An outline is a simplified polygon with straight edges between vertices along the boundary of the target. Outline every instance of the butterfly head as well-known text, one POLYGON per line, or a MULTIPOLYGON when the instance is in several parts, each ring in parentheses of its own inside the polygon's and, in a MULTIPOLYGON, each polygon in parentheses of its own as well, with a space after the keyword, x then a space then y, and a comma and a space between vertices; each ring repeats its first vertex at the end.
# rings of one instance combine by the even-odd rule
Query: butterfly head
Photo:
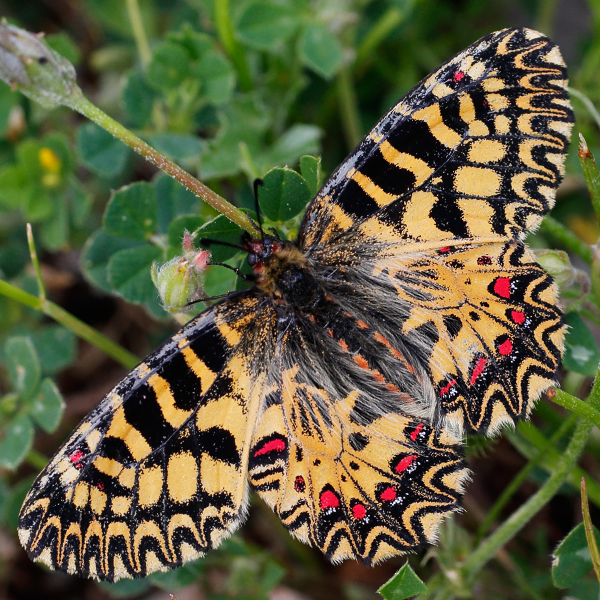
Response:
POLYGON ((320 298, 320 293, 308 266, 306 258, 294 243, 276 238, 266 237, 262 239, 248 239, 243 243, 248 252, 248 263, 253 269, 256 282, 259 288, 276 300, 299 307, 305 307, 313 305, 320 298))

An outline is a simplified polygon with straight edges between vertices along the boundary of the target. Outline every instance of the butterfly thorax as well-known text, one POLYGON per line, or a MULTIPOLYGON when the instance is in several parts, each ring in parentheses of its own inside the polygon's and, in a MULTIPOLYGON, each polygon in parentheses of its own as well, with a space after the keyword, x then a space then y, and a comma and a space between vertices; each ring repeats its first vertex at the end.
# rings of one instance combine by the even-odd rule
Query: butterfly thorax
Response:
POLYGON ((291 242, 265 237, 264 240, 251 239, 244 243, 249 252, 247 261, 253 268, 258 288, 270 296, 278 303, 283 303, 299 308, 308 309, 317 305, 323 296, 323 292, 311 273, 305 255, 291 242))

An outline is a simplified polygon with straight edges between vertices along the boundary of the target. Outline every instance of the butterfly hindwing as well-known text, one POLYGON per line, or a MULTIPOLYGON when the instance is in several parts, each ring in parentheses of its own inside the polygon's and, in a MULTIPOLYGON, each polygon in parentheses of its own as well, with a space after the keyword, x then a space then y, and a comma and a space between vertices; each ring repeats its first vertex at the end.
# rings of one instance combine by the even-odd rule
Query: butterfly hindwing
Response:
POLYGON ((140 364, 87 417, 44 470, 27 497, 20 515, 20 538, 32 557, 54 568, 110 580, 138 576, 173 567, 206 553, 236 528, 245 515, 247 500, 246 472, 249 443, 259 405, 263 375, 256 371, 256 358, 247 351, 256 349, 257 325, 266 331, 270 324, 257 309, 258 300, 250 295, 240 295, 205 311, 140 364))
POLYGON ((266 397, 252 442, 249 463, 250 483, 277 513, 286 527, 302 541, 318 547, 331 559, 360 558, 369 565, 391 555, 408 551, 435 539, 438 525, 443 516, 456 509, 466 472, 459 441, 447 430, 435 431, 426 421, 410 417, 415 401, 396 386, 412 377, 416 389, 418 376, 404 365, 405 358, 365 323, 339 313, 331 329, 323 326, 329 317, 327 307, 322 307, 323 323, 297 320, 285 324, 265 389, 266 397), (384 409, 377 405, 376 397, 386 393, 390 398, 384 409), (326 356, 331 370, 318 363, 319 356, 326 356), (379 359, 368 351, 379 344, 379 359), (373 356, 370 365, 366 355, 373 356))
MULTIPOLYGON (((447 430, 436 431, 426 423, 407 416, 404 411, 410 400, 399 393, 386 414, 379 416, 370 415, 359 407, 370 401, 357 389, 340 398, 338 386, 320 372, 318 388, 309 366, 315 359, 299 347, 286 343, 285 335, 278 352, 279 381, 272 379, 265 391, 267 395, 250 450, 249 473, 251 484, 280 517, 285 527, 302 541, 318 547, 333 561, 357 557, 369 565, 393 554, 401 554, 436 538, 438 525, 443 517, 456 509, 466 472, 459 441, 447 430)), ((336 377, 350 381, 360 376, 384 387, 393 385, 383 380, 381 364, 378 371, 352 359, 346 348, 354 334, 364 342, 372 333, 358 327, 346 327, 344 339, 335 331, 332 341, 341 348, 337 354, 330 345, 329 358, 336 367, 336 377)), ((291 325, 287 334, 289 341, 306 338, 306 333, 294 329, 291 325)), ((324 338, 320 344, 312 340, 311 349, 328 346, 324 338)))

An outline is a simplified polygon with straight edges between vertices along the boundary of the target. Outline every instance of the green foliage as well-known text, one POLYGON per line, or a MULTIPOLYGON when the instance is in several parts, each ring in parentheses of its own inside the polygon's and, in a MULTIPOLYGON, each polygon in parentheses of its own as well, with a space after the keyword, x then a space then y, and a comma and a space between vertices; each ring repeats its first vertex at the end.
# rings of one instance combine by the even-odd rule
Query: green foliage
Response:
MULTIPOLYGON (((574 527, 569 533, 560 543, 553 554, 552 573, 552 578, 555 585, 559 588, 567 588, 572 586, 584 577, 592 568, 592 561, 586 537, 583 522, 574 527)), ((600 543, 600 531, 594 526, 594 533, 597 543, 600 543)))
POLYGON ((53 327, 36 333, 38 352, 31 336, 14 336, 7 338, 2 348, 2 355, 12 389, 0 399, 0 423, 3 427, 0 442, 0 464, 3 468, 14 470, 23 462, 30 450, 34 439, 34 421, 45 431, 51 433, 58 427, 65 407, 64 401, 54 382, 49 378, 42 378, 44 372, 52 372, 64 364, 65 357, 69 360, 68 340, 72 340, 71 333, 61 328, 53 327), (57 357, 48 357, 48 343, 61 338, 66 342, 67 350, 57 357))
MULTIPOLYGON (((258 191, 264 225, 291 239, 295 238, 305 206, 352 147, 345 141, 365 133, 397 99, 427 73, 480 36, 512 23, 520 11, 557 38, 568 36, 550 3, 503 3, 384 0, 329 3, 292 0, 229 0, 227 12, 211 0, 139 1, 142 29, 150 42, 147 50, 131 22, 131 3, 118 0, 84 0, 77 4, 77 18, 54 19, 65 9, 57 6, 50 20, 42 2, 13 11, 25 26, 36 30, 48 23, 85 23, 85 27, 46 37, 48 44, 78 66, 79 82, 87 96, 150 144, 254 218, 253 180, 264 179, 258 191)), ((247 270, 244 252, 202 239, 240 245, 242 231, 169 176, 155 172, 112 134, 63 109, 47 112, 2 84, 0 102, 0 280, 37 295, 25 234, 25 222, 32 223, 48 297, 99 329, 106 329, 116 339, 134 339, 136 352, 150 351, 178 326, 160 305, 149 267, 181 255, 184 232, 191 232, 196 249, 208 247, 214 260, 247 270)), ((21 500, 46 459, 33 448, 55 449, 74 423, 60 425, 65 407, 60 388, 99 398, 107 384, 102 365, 87 380, 88 364, 73 369, 78 341, 73 330, 49 322, 32 309, 0 295, 0 507, 0 522, 13 537, 21 500), (56 432, 52 440, 34 446, 36 431, 56 432)), ((472 580, 463 567, 482 548, 471 521, 463 528, 453 525, 443 529, 439 546, 415 573, 408 563, 379 591, 384 598, 491 597, 537 598, 559 599, 567 586, 569 597, 585 600, 598 595, 583 531, 577 525, 557 549, 551 570, 549 540, 533 543, 528 535, 517 536, 500 563, 492 562, 472 580)), ((235 536, 210 555, 169 573, 103 586, 113 597, 149 596, 153 587, 173 591, 199 580, 207 598, 267 599, 277 585, 299 587, 306 595, 358 598, 373 597, 374 591, 337 583, 347 571, 323 569, 306 548, 297 549, 280 527, 267 532, 279 560, 235 536)), ((592 259, 589 281, 556 276, 567 313, 564 389, 575 395, 586 389, 600 358, 594 327, 600 325, 600 265, 590 249, 599 232, 576 159, 567 164, 568 183, 553 214, 571 236, 543 227, 534 239, 540 247, 559 245, 580 255, 572 236, 592 259)), ((529 461, 522 472, 529 490, 543 487, 572 435, 563 410, 548 402, 536 411, 534 424, 510 436, 514 450, 529 461)), ((568 42, 571 84, 599 105, 600 30, 597 6, 590 1, 588 27, 568 42)), ((477 477, 482 479, 477 500, 483 513, 493 512, 497 487, 509 488, 516 459, 499 451, 507 442, 469 439, 468 460, 477 462, 477 477), (501 486, 485 476, 487 461, 502 469, 501 486)), ((216 296, 248 285, 227 268, 209 267, 203 275, 205 296, 216 296)), ((594 154, 599 155, 600 139, 594 117, 576 97, 577 122, 594 154)), ((514 488, 497 510, 496 530, 510 525, 509 511, 528 497, 514 488)), ((597 474, 600 457, 596 436, 590 434, 582 466, 597 474)), ((577 503, 570 486, 559 489, 561 507, 577 503)), ((598 485, 587 474, 591 502, 600 507, 598 485)), ((566 533, 564 522, 545 529, 566 533)))
POLYGON ((589 376, 595 376, 600 358, 600 353, 597 342, 585 322, 579 314, 575 312, 571 312, 565 316, 565 322, 569 327, 565 341, 566 347, 563 363, 566 368, 578 373, 589 376))
POLYGON ((386 600, 404 600, 418 594, 428 593, 427 587, 413 570, 407 561, 388 582, 378 589, 378 593, 386 600))

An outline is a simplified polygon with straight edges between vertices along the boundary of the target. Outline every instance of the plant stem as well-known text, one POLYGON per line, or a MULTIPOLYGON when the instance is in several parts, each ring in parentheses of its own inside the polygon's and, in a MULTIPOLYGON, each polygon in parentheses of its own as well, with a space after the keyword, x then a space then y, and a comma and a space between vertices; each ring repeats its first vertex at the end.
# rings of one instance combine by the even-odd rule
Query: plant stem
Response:
POLYGON ((378 20, 363 38, 356 52, 355 67, 355 72, 360 72, 371 58, 375 50, 388 36, 391 32, 395 30, 408 13, 395 6, 391 6, 378 20))
POLYGON ((587 187, 589 191, 593 207, 597 217, 600 216, 600 177, 594 156, 590 150, 583 135, 579 133, 580 141, 578 151, 578 156, 587 187))
POLYGON ((139 362, 139 358, 108 338, 104 336, 57 305, 47 300, 43 301, 39 298, 16 287, 3 280, 0 280, 0 294, 21 303, 47 315, 70 330, 82 339, 100 349, 117 362, 126 368, 131 369, 139 362))
POLYGON ((341 110, 341 115, 342 125, 348 147, 351 149, 355 148, 362 139, 361 128, 358 106, 351 72, 348 65, 344 65, 341 69, 338 75, 336 85, 338 100, 341 110))
MULTIPOLYGON (((545 451, 540 462, 539 466, 546 471, 550 475, 554 472, 555 464, 559 461, 561 454, 556 448, 548 446, 548 440, 544 434, 536 427, 531 422, 519 427, 520 436, 512 432, 507 433, 507 437, 511 444, 527 459, 530 461, 538 450, 545 449, 545 451)), ((581 466, 575 465, 567 477, 567 481, 577 489, 579 488, 580 480, 582 476, 586 476, 589 481, 589 492, 590 498, 596 506, 600 507, 600 486, 581 466)))
POLYGON ((183 185, 222 214, 254 237, 260 237, 260 232, 246 215, 183 169, 167 158, 90 102, 87 98, 81 97, 79 101, 73 105, 74 109, 81 113, 130 147, 183 185))
POLYGON ((503 491, 487 514, 477 530, 477 543, 481 540, 485 534, 496 520, 504 508, 532 471, 540 462, 543 458, 548 448, 552 448, 557 441, 574 425, 577 420, 577 415, 571 415, 557 430, 548 441, 544 448, 540 448, 517 474, 503 491))
POLYGON ((235 38, 234 31, 230 16, 229 5, 229 0, 215 0, 214 5, 214 15, 216 28, 220 41, 234 65, 237 71, 240 87, 243 92, 247 92, 253 89, 253 83, 243 49, 235 38))
POLYGON ((26 227, 27 233, 27 237, 31 260, 35 271, 38 288, 38 295, 41 302, 45 304, 47 300, 45 288, 42 277, 41 270, 35 246, 31 224, 28 222, 26 227))
POLYGON ((26 457, 26 461, 34 468, 39 471, 43 470, 46 466, 49 460, 41 453, 34 449, 31 449, 28 453, 26 457))
POLYGON ((589 264, 592 260, 592 252, 591 247, 573 233, 566 227, 552 217, 546 216, 542 222, 540 228, 541 231, 551 237, 553 241, 571 251, 589 264))
MULTIPOLYGON (((578 424, 565 451, 560 455, 554 467, 552 474, 539 490, 523 505, 516 511, 492 534, 481 543, 462 565, 461 570, 465 580, 472 580, 479 571, 494 555, 498 550, 520 531, 530 520, 556 493, 577 462, 592 428, 592 423, 586 419, 581 419, 578 424)), ((589 405, 596 410, 600 405, 600 376, 597 375, 593 388, 588 399, 589 405)))
POLYGON ((591 421, 596 427, 600 428, 600 412, 591 407, 588 403, 581 400, 567 393, 562 390, 556 389, 554 396, 548 394, 548 398, 553 402, 591 421))
POLYGON ((599 128, 600 126, 600 115, 591 100, 584 94, 578 90, 570 87, 566 88, 570 94, 575 97, 579 99, 585 106, 596 123, 599 128))
POLYGON ((587 494, 585 478, 581 478, 581 504, 583 520, 587 543, 589 548, 593 566, 597 579, 600 583, 600 553, 596 542, 593 525, 591 519, 587 494))
POLYGON ((127 8, 128 14, 142 66, 145 67, 151 62, 152 54, 144 28, 140 8, 137 0, 127 0, 127 8))

